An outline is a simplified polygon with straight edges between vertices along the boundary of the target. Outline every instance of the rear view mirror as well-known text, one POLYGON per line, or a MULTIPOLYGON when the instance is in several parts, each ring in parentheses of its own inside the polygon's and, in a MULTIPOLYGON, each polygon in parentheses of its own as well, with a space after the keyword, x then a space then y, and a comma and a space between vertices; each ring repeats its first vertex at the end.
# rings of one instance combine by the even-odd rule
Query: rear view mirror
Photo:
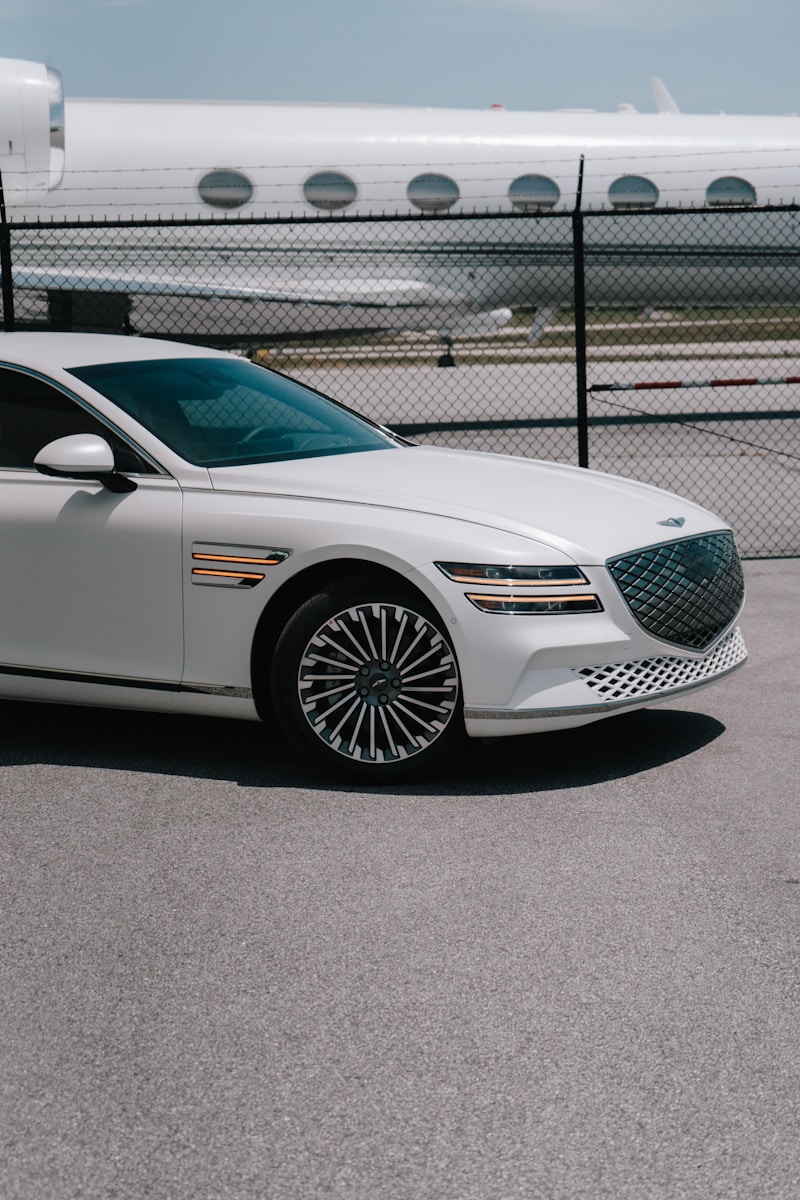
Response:
POLYGON ((124 476, 117 474, 112 449, 108 442, 100 436, 88 433, 71 435, 51 441, 37 453, 33 464, 39 472, 46 475, 74 479, 97 480, 110 490, 116 492, 128 492, 136 489, 136 483, 124 476))

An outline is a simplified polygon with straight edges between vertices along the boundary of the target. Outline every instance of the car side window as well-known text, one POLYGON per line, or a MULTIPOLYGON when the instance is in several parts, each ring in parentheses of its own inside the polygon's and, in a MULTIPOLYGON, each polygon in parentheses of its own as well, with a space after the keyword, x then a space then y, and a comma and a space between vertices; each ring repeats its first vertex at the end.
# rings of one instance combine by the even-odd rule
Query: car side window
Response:
POLYGON ((153 474, 155 469, 101 421, 57 389, 35 377, 6 368, 0 368, 0 468, 33 468, 35 455, 52 440, 73 434, 90 433, 102 436, 112 446, 118 471, 153 474))

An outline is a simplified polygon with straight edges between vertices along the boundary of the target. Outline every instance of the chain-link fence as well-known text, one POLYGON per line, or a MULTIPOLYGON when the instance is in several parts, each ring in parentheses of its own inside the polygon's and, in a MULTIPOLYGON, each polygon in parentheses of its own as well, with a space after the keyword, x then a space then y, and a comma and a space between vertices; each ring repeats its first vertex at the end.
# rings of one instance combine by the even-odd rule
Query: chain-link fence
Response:
POLYGON ((4 328, 100 330, 165 337, 238 348, 418 440, 559 460, 627 475, 691 496, 732 522, 745 555, 800 554, 797 507, 800 460, 800 257, 798 208, 722 210, 348 218, 39 224, 0 226, 4 328))

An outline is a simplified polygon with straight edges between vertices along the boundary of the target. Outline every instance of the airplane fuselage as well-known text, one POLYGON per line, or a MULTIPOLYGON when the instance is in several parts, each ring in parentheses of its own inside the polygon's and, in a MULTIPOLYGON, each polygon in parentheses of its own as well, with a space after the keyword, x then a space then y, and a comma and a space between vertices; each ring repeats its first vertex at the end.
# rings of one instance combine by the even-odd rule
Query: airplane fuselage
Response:
POLYGON ((71 308, 74 295, 117 296, 141 331, 203 336, 220 326, 220 302, 244 339, 299 330, 435 327, 443 332, 496 327, 514 306, 570 304, 573 288, 571 215, 578 205, 593 218, 587 225, 587 292, 590 302, 643 305, 790 303, 796 298, 786 276, 800 269, 783 257, 779 272, 768 256, 787 244, 786 224, 798 214, 746 212, 757 205, 793 205, 800 197, 800 118, 710 115, 434 109, 365 105, 69 100, 61 107, 55 74, 37 65, 0 59, 0 158, 8 219, 16 224, 57 222, 54 230, 18 235, 13 274, 18 287, 46 297, 52 311, 71 308), (162 221, 148 229, 98 228, 59 233, 61 221, 162 221), (742 209, 746 220, 720 222, 719 209, 742 209), (477 214, 497 215, 496 221, 440 222, 477 214), (187 218, 208 219, 210 226, 167 226, 187 218), (422 218, 386 226, 384 216, 422 218), (276 218, 297 218, 297 224, 257 224, 276 218), (362 218, 352 224, 331 217, 362 218))
POLYGON ((351 105, 75 100, 65 102, 66 168, 61 184, 45 193, 7 195, 14 212, 29 218, 102 219, 125 215, 158 218, 214 215, 197 190, 203 176, 213 170, 240 172, 252 185, 252 195, 235 213, 248 216, 311 216, 321 210, 303 194, 306 182, 320 172, 340 173, 354 184, 354 199, 331 210, 350 216, 421 212, 408 196, 408 186, 421 174, 442 174, 455 184, 459 195, 445 210, 452 214, 520 211, 508 193, 515 180, 535 175, 550 180, 558 190, 558 199, 529 207, 569 212, 575 207, 581 158, 584 162, 582 208, 593 211, 615 210, 608 188, 617 180, 636 175, 656 188, 658 206, 703 207, 709 187, 720 178, 737 178, 753 187, 757 204, 790 204, 800 200, 800 117, 757 116, 434 109, 351 105))

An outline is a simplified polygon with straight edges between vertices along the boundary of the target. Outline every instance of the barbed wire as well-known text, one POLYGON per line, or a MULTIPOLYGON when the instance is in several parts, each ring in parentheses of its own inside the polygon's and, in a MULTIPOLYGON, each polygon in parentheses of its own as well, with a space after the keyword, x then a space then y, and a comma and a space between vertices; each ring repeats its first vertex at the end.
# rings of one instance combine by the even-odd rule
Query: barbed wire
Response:
MULTIPOLYGON (((656 148, 607 154, 575 148, 555 155, 545 155, 540 147, 534 145, 519 152, 513 157, 473 158, 437 156, 428 160, 413 159, 380 163, 373 159, 346 159, 328 156, 323 164, 320 157, 312 161, 272 160, 243 162, 235 157, 226 163, 209 161, 147 166, 120 165, 105 167, 66 167, 70 174, 116 175, 122 173, 177 173, 223 169, 262 171, 364 170, 379 167, 425 171, 447 168, 479 167, 483 169, 509 167, 529 170, 538 165, 554 166, 564 164, 577 168, 582 154, 588 167, 604 164, 626 163, 635 169, 640 163, 674 162, 682 163, 688 160, 722 158, 729 164, 734 154, 737 163, 751 157, 786 157, 795 168, 800 154, 800 138, 796 146, 724 146, 718 149, 662 150, 656 148)), ((781 165, 771 161, 761 169, 772 169, 781 165)))

